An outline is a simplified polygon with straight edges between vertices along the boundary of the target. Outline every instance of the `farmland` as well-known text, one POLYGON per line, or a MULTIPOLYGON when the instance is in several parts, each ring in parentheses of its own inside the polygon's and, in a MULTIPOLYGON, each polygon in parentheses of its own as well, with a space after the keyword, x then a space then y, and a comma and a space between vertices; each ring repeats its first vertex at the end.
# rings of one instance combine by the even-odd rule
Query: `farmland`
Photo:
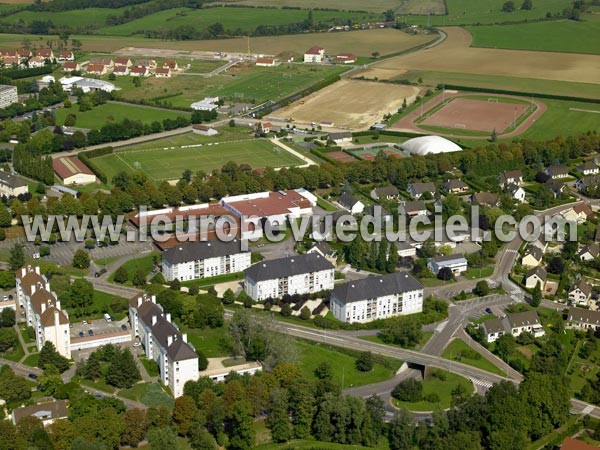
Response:
POLYGON ((119 122, 126 118, 139 120, 145 123, 150 123, 154 121, 161 121, 166 118, 174 119, 179 116, 186 115, 190 113, 175 111, 169 111, 149 107, 112 103, 108 103, 84 112, 79 112, 78 108, 63 108, 56 110, 56 118, 57 124, 64 124, 65 117, 69 114, 76 114, 76 122, 75 126, 84 128, 97 129, 101 127, 108 121, 119 122))
POLYGON ((598 43, 600 39, 600 18, 587 13, 583 22, 568 21, 554 22, 543 22, 515 25, 466 27, 473 36, 473 46, 477 47, 534 50, 577 53, 600 54, 600 47, 598 43))
POLYGON ((210 78, 205 78, 201 76, 185 75, 176 76, 170 79, 160 79, 152 78, 144 80, 141 87, 134 89, 130 79, 124 78, 117 81, 118 86, 125 87, 121 95, 126 99, 144 98, 149 99, 160 97, 167 103, 177 107, 188 107, 192 102, 197 101, 206 96, 217 96, 227 99, 259 103, 284 97, 329 77, 334 77, 348 69, 340 67, 289 65, 274 67, 236 66, 224 73, 210 78))
MULTIPOLYGON (((73 26, 74 23, 79 27, 90 27, 95 26, 99 23, 105 23, 107 17, 113 15, 121 15, 126 8, 119 8, 115 9, 105 8, 90 8, 86 9, 57 12, 43 12, 43 19, 50 21, 57 26, 73 26)), ((21 21, 28 23, 40 19, 40 13, 32 11, 21 11, 14 14, 0 18, 0 22, 15 24, 21 21)))
MULTIPOLYGON (((365 10, 375 12, 382 12, 391 9, 396 9, 405 3, 401 0, 370 0, 368 3, 361 0, 347 0, 343 2, 339 0, 238 0, 230 3, 241 5, 269 7, 296 7, 309 9, 316 8, 330 9, 349 10, 365 10)), ((428 0, 429 1, 437 2, 440 0, 428 0)), ((413 3, 411 0, 409 3, 413 3)))
POLYGON ((374 69, 386 69, 390 78, 400 77, 410 70, 425 70, 515 77, 536 78, 551 80, 590 83, 597 83, 600 79, 600 68, 595 55, 525 51, 475 48, 470 47, 472 40, 471 36, 464 28, 448 27, 443 29, 449 37, 438 46, 429 49, 390 58, 374 65, 374 69))
POLYGON ((207 144, 199 144, 195 147, 186 148, 178 147, 168 147, 161 141, 154 141, 154 148, 138 149, 124 149, 113 154, 93 159, 94 163, 110 178, 120 171, 134 171, 137 166, 153 180, 167 180, 178 179, 185 169, 209 172, 214 169, 218 169, 231 160, 239 164, 246 163, 255 168, 292 166, 304 163, 291 154, 277 147, 266 139, 249 139, 244 140, 207 144))
MULTIPOLYGON (((269 26, 275 26, 303 22, 307 17, 307 11, 294 9, 271 9, 267 11, 259 8, 220 8, 216 7, 199 9, 181 8, 175 8, 148 15, 144 17, 121 25, 104 27, 96 32, 103 34, 125 36, 141 33, 147 30, 156 31, 174 29, 181 26, 193 26, 200 29, 205 28, 217 22, 222 24, 225 30, 239 30, 243 32, 254 31, 258 25, 269 26)), ((315 23, 323 22, 330 23, 335 19, 345 22, 351 20, 360 22, 379 19, 377 15, 362 13, 352 13, 336 11, 314 11, 313 15, 315 23)))

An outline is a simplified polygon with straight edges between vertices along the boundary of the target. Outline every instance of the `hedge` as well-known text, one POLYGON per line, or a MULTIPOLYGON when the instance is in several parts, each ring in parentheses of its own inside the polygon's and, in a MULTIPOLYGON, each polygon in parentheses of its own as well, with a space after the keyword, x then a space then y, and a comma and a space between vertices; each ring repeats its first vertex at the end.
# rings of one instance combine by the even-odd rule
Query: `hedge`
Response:
POLYGON ((91 160, 93 158, 106 155, 114 153, 113 147, 108 146, 97 149, 81 152, 78 155, 79 159, 97 176, 99 180, 105 184, 109 183, 108 182, 108 178, 105 173, 100 170, 91 160))
POLYGON ((91 159, 94 158, 107 155, 112 154, 114 151, 113 147, 109 146, 105 147, 104 147, 92 150, 88 150, 80 153, 79 156, 85 155, 86 157, 91 159))
POLYGON ((51 73, 55 70, 55 65, 44 65, 46 66, 36 68, 18 69, 12 69, 0 71, 0 76, 12 79, 16 79, 32 77, 51 73))

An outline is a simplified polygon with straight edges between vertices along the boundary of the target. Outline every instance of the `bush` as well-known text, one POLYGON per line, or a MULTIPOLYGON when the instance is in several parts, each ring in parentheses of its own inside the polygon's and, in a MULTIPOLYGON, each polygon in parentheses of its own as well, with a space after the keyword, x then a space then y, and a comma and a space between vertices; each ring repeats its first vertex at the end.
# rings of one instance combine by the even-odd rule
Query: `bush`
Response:
POLYGON ((355 365, 357 370, 363 372, 370 372, 373 368, 374 361, 373 360, 373 356, 371 352, 362 352, 356 360, 355 365))
POLYGON ((129 275, 127 270, 124 266, 120 266, 115 272, 114 277, 114 282, 121 284, 123 284, 127 282, 129 278, 129 275))
POLYGON ((424 401, 432 403, 438 403, 440 402, 440 398, 438 394, 434 393, 429 393, 425 395, 424 394, 423 399, 424 401))
POLYGON ((90 259, 89 254, 85 251, 81 249, 80 249, 75 252, 75 253, 73 257, 73 261, 72 263, 73 267, 81 269, 85 269, 89 268, 90 264, 90 259))
POLYGON ((291 308, 290 304, 286 303, 282 306, 281 311, 281 315, 285 317, 287 317, 291 316, 292 312, 292 308, 291 308))
POLYGON ((303 320, 309 320, 311 316, 311 312, 309 308, 305 306, 301 309, 300 314, 300 318, 303 320))
POLYGON ((207 369, 208 365, 208 360, 204 354, 201 350, 196 349, 196 352, 198 356, 198 370, 202 371, 207 369))
POLYGON ((409 402, 417 402, 423 399, 423 387, 421 382, 417 380, 411 378, 401 382, 393 389, 392 393, 392 397, 393 397, 400 401, 409 402))

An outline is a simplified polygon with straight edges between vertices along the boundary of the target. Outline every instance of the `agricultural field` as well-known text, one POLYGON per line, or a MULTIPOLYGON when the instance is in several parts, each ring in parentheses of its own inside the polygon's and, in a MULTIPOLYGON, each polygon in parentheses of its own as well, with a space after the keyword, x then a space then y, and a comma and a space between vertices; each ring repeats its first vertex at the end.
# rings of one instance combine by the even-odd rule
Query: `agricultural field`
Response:
POLYGON ((584 21, 578 22, 565 20, 558 22, 542 22, 526 24, 497 26, 479 26, 467 27, 468 31, 473 35, 473 47, 514 49, 595 54, 600 54, 600 16, 587 14, 583 16, 584 21))
POLYGON ((22 11, 0 18, 0 22, 14 24, 21 21, 28 23, 41 19, 52 22, 56 26, 68 26, 76 28, 96 27, 100 24, 104 24, 109 16, 121 15, 128 8, 119 8, 115 9, 105 8, 89 8, 86 9, 56 12, 45 12, 41 13, 32 11, 22 11))
MULTIPOLYGON (((272 54, 276 55, 282 53, 300 55, 311 46, 318 45, 326 49, 327 54, 333 54, 350 51, 358 56, 371 57, 372 52, 378 52, 382 56, 403 51, 429 42, 437 38, 437 34, 423 35, 410 35, 402 31, 389 28, 332 33, 311 33, 277 36, 275 40, 272 36, 250 38, 251 51, 255 53, 272 54)), ((113 52, 126 47, 165 49, 188 51, 233 52, 247 53, 247 38, 188 41, 170 41, 158 39, 150 39, 139 36, 131 36, 124 42, 121 36, 76 35, 70 37, 82 41, 84 51, 113 52)), ((20 48, 24 39, 29 39, 32 46, 45 46, 48 39, 56 39, 56 36, 16 34, 0 34, 0 48, 20 48)))
POLYGON ((166 118, 174 119, 179 116, 186 116, 191 113, 180 111, 169 111, 152 107, 113 103, 107 103, 81 113, 75 105, 73 108, 61 108, 56 110, 56 121, 58 125, 62 125, 67 115, 72 114, 76 114, 76 122, 75 126, 84 128, 97 129, 101 128, 108 121, 118 122, 126 118, 139 120, 145 123, 150 123, 154 121, 161 121, 166 118))
MULTIPOLYGON (((401 0, 371 0, 367 2, 360 0, 264 0, 236 0, 225 2, 229 4, 246 5, 250 6, 269 7, 276 7, 280 8, 287 7, 292 7, 310 9, 317 8, 339 10, 346 10, 350 11, 355 10, 375 12, 383 12, 389 9, 395 9, 400 7, 405 3, 401 0)), ((224 1, 215 1, 216 4, 225 3, 224 1)))
POLYGON ((386 114, 396 112, 402 105, 405 98, 408 103, 413 102, 418 93, 418 87, 378 83, 354 80, 342 80, 272 113, 278 117, 292 117, 299 123, 323 122, 327 121, 333 122, 335 126, 357 129, 366 128, 378 121, 386 114), (340 104, 340 99, 344 99, 342 107, 340 104))
MULTIPOLYGON (((147 30, 155 31, 175 29, 181 26, 192 26, 198 29, 203 29, 217 22, 222 24, 225 30, 239 30, 243 32, 254 31, 258 25, 269 26, 276 26, 302 22, 307 19, 307 10, 287 9, 236 8, 222 8, 216 7, 199 9, 181 8, 176 8, 158 12, 124 24, 102 28, 96 33, 110 35, 126 36, 143 33, 147 30)), ((321 11, 317 10, 312 13, 315 23, 323 22, 332 23, 336 19, 345 22, 349 20, 361 22, 366 22, 370 20, 379 20, 381 16, 364 13, 354 13, 335 11, 321 11)))
POLYGON ((231 160, 239 164, 245 163, 250 165, 254 168, 294 166, 304 164, 301 160, 265 139, 249 139, 241 141, 200 144, 194 147, 160 147, 160 141, 155 141, 155 148, 134 150, 130 149, 121 150, 112 154, 92 159, 94 163, 110 179, 120 171, 133 171, 138 168, 154 180, 169 180, 178 179, 185 169, 209 172, 214 169, 218 169, 231 160))
POLYGON ((470 47, 472 38, 468 31, 457 27, 446 27, 447 39, 439 45, 426 50, 393 57, 371 66, 376 69, 386 69, 389 79, 400 78, 410 70, 422 70, 516 77, 598 84, 600 79, 600 66, 595 55, 525 51, 517 50, 483 49, 470 47))
POLYGON ((266 101, 279 99, 310 86, 324 79, 336 76, 348 69, 340 67, 284 64, 277 67, 258 67, 251 65, 238 65, 216 76, 206 78, 200 75, 178 75, 169 79, 158 79, 153 77, 143 80, 141 88, 134 88, 129 77, 123 77, 117 80, 116 84, 124 89, 121 94, 124 99, 153 98, 160 97, 164 103, 179 107, 189 107, 191 103, 199 100, 206 96, 218 96, 224 99, 258 104, 266 101))

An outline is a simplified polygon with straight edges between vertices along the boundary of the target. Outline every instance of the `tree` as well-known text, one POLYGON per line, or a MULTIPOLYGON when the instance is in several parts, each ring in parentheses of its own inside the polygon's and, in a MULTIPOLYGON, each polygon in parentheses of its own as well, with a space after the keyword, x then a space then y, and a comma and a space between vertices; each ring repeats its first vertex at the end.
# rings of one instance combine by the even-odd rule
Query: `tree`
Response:
POLYGON ((332 380, 333 378, 333 371, 332 367, 330 363, 326 361, 324 361, 318 365, 314 372, 315 377, 316 377, 321 380, 332 380))
POLYGON ((15 310, 11 308, 5 308, 1 311, 0 316, 0 327, 11 327, 15 325, 16 321, 16 317, 15 310))
POLYGON ((531 300, 531 304, 533 307, 537 307, 541 304, 542 296, 541 283, 538 281, 532 293, 531 300))
POLYGON ((371 436, 366 435, 366 441, 367 445, 376 445, 380 436, 385 432, 385 417, 386 415, 384 399, 374 394, 366 399, 365 406, 366 413, 370 421, 371 426, 370 429, 371 436))
POLYGON ((292 312, 292 309, 289 303, 285 303, 281 308, 281 312, 280 312, 282 316, 287 317, 291 316, 292 312))
POLYGON ((524 0, 521 6, 521 10, 530 10, 533 8, 532 1, 533 0, 524 0))
POLYGON ((92 283, 84 279, 78 278, 72 284, 69 289, 69 293, 68 298, 69 298, 68 305, 77 307, 81 308, 85 311, 90 306, 93 304, 94 290, 92 283))
POLYGON ((375 51, 371 53, 372 58, 375 59, 379 58, 380 54, 380 52, 376 51, 375 51))
POLYGON ((502 7, 502 12, 514 12, 516 9, 514 2, 511 0, 509 0, 504 3, 502 7))
POLYGON ((481 297, 488 295, 490 289, 489 288, 488 282, 485 280, 482 280, 478 281, 473 291, 475 294, 481 297))
POLYGON ((389 445, 391 450, 410 450, 413 446, 413 434, 414 432, 412 415, 405 409, 401 409, 395 413, 388 430, 388 435, 389 445))
POLYGON ((58 390, 63 384, 62 379, 58 370, 54 365, 50 364, 46 364, 43 374, 39 377, 38 381, 39 385, 39 389, 47 396, 54 396, 58 390))
POLYGON ((38 367, 43 370, 45 370, 47 365, 53 365, 61 374, 69 368, 69 360, 63 356, 58 353, 53 343, 47 340, 40 351, 38 361, 38 367))
POLYGON ((194 417, 196 416, 197 410, 196 404, 192 398, 184 395, 184 396, 179 397, 175 400, 175 404, 173 410, 173 423, 178 434, 182 436, 187 436, 190 430, 194 417))
POLYGON ((129 409, 124 413, 122 418, 124 426, 124 431, 121 437, 121 444, 136 447, 146 436, 148 425, 145 411, 137 408, 129 409))
POLYGON ((437 276, 437 278, 444 281, 448 281, 454 279, 454 275, 452 271, 449 267, 443 267, 439 269, 437 276))
POLYGON ((555 256, 550 260, 548 265, 547 268, 548 273, 557 274, 561 274, 564 270, 564 262, 562 258, 563 257, 555 256))
POLYGON ((177 437, 173 429, 168 426, 161 428, 153 428, 149 430, 147 438, 152 448, 161 449, 174 449, 178 448, 177 437))
POLYGON ((204 353, 200 350, 196 348, 196 352, 198 356, 198 370, 201 371, 206 370, 208 366, 208 360, 204 353))
MULTIPOLYGON (((0 366, 0 398, 8 402, 20 402, 28 400, 31 396, 31 389, 26 380, 20 376, 17 376, 12 369, 7 365, 0 366)), ((3 420, 0 420, 0 423, 7 422, 3 420)))
POLYGON ((0 227, 6 228, 11 226, 12 220, 10 213, 4 203, 0 202, 0 227))
POLYGON ((17 270, 25 265, 25 257, 23 247, 21 244, 15 244, 10 248, 9 262, 10 270, 15 273, 17 270))
POLYGON ((391 394, 393 397, 400 401, 407 402, 417 402, 422 399, 423 391, 423 387, 421 382, 412 378, 410 378, 400 382, 400 383, 396 385, 391 394))
POLYGON ((249 450, 254 446, 255 440, 254 418, 252 414, 252 409, 249 403, 243 399, 234 403, 230 419, 231 425, 229 431, 229 440, 230 444, 228 448, 234 450, 249 450))
POLYGON ((515 338, 509 334, 505 334, 496 340, 495 345, 495 353, 501 358, 506 361, 509 360, 516 347, 515 338))
POLYGON ((115 271, 114 278, 115 283, 123 284, 127 282, 129 278, 129 275, 126 267, 122 266, 115 271))
POLYGON ((285 442, 291 439, 293 434, 293 430, 288 411, 289 405, 289 396, 287 390, 275 388, 271 394, 268 417, 267 418, 266 424, 270 431, 273 441, 278 442, 285 442))
POLYGON ((143 269, 139 269, 137 270, 136 270, 133 277, 132 282, 134 286, 142 286, 146 284, 146 274, 143 269))
POLYGON ((409 317, 397 316, 386 321, 386 323, 380 334, 381 337, 384 342, 399 345, 406 348, 414 347, 421 339, 422 337, 421 325, 419 321, 409 317))
POLYGON ((490 141, 492 142, 496 142, 497 140, 497 133, 495 128, 494 128, 491 134, 490 141))
POLYGON ((373 368, 373 356, 371 352, 361 352, 359 356, 355 362, 356 369, 362 372, 370 372, 373 368))
POLYGON ((129 388, 134 385, 137 381, 141 380, 141 376, 139 370, 131 353, 128 349, 122 350, 117 347, 114 354, 111 359, 105 375, 105 379, 106 383, 119 388, 129 388))
POLYGON ((300 314, 300 318, 303 320, 309 320, 311 316, 311 312, 309 308, 306 306, 305 306, 301 309, 300 314))
POLYGON ((235 295, 234 293, 231 289, 227 289, 223 294, 223 303, 226 305, 230 305, 234 303, 235 301, 235 295))
POLYGON ((72 263, 73 267, 81 269, 85 269, 89 268, 90 264, 90 259, 89 255, 86 251, 82 249, 78 249, 74 254, 72 263))

